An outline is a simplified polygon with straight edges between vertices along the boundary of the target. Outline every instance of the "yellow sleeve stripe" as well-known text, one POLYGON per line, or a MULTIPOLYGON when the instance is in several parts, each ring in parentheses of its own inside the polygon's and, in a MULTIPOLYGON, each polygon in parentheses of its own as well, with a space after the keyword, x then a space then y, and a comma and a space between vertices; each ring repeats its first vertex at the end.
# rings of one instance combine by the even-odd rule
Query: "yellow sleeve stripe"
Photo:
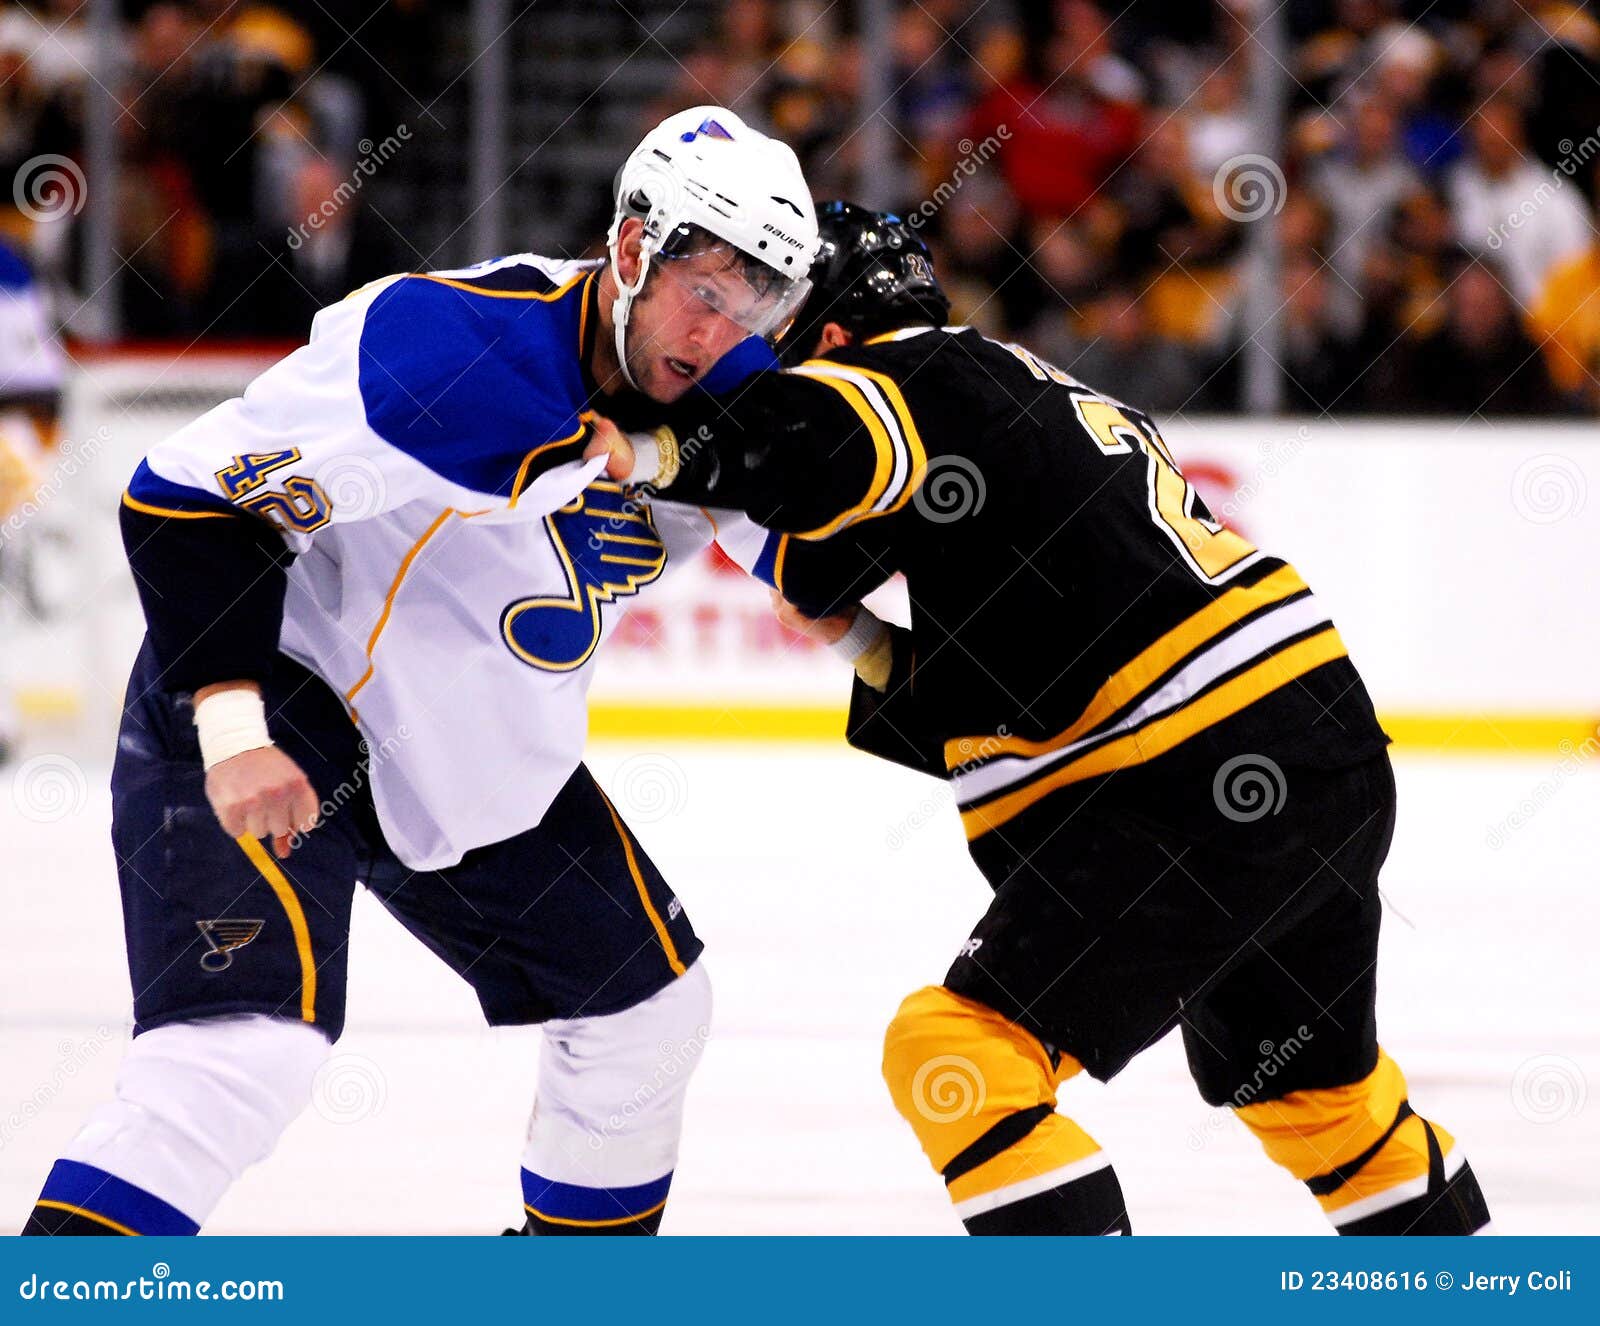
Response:
POLYGON ((886 427, 861 390, 852 383, 829 373, 809 371, 810 365, 792 370, 795 374, 823 384, 838 392, 862 420, 872 440, 876 454, 876 466, 868 491, 862 499, 820 527, 809 531, 797 531, 795 536, 810 540, 825 538, 847 525, 871 513, 887 486, 894 471, 895 453, 886 427))
POLYGON ((851 371, 862 375, 879 386, 898 420, 910 455, 909 473, 905 488, 886 511, 892 512, 903 508, 923 481, 928 466, 925 448, 908 405, 898 385, 884 373, 853 365, 851 371))
POLYGON ((783 573, 790 537, 787 533, 780 536, 774 560, 773 571, 774 586, 780 594, 784 594, 783 573))
POLYGON ((199 519, 218 518, 227 519, 234 518, 235 513, 226 511, 190 511, 156 506, 132 497, 130 493, 124 492, 121 503, 129 508, 146 514, 176 519, 199 519))
POLYGON ((987 756, 1013 755, 1032 757, 1058 750, 1087 735, 1200 646, 1257 610, 1309 588, 1292 566, 1283 566, 1252 585, 1231 589, 1162 635, 1106 680, 1077 719, 1059 735, 1038 741, 1015 737, 983 736, 949 739, 945 745, 946 766, 952 769, 971 761, 976 750, 987 756))

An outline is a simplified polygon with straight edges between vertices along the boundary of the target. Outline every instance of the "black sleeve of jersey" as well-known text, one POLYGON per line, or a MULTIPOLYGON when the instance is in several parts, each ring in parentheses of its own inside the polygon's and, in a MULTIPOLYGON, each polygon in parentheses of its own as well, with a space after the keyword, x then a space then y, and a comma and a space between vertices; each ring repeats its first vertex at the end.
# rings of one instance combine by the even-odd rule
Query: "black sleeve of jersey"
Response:
POLYGON ((123 542, 144 612, 150 643, 161 669, 161 685, 168 691, 193 691, 212 683, 233 680, 267 681, 278 651, 287 579, 286 568, 293 559, 276 527, 265 519, 242 513, 188 519, 144 513, 124 503, 119 510, 123 542))
POLYGON ((890 625, 892 648, 891 673, 885 690, 881 692, 856 678, 846 729, 847 742, 854 748, 932 777, 947 779, 942 740, 927 730, 915 694, 915 661, 911 631, 890 625))
POLYGON ((873 537, 874 525, 849 529, 837 536, 818 541, 800 540, 786 536, 782 558, 777 567, 777 586, 784 598, 807 616, 818 618, 838 614, 853 606, 882 585, 898 570, 885 543, 873 537))
POLYGON ((674 500, 742 510, 766 528, 806 538, 823 538, 870 508, 883 484, 883 469, 888 464, 865 416, 843 392, 822 381, 786 372, 759 373, 732 396, 692 402, 674 413, 671 423, 680 441, 681 470, 664 494, 674 500))

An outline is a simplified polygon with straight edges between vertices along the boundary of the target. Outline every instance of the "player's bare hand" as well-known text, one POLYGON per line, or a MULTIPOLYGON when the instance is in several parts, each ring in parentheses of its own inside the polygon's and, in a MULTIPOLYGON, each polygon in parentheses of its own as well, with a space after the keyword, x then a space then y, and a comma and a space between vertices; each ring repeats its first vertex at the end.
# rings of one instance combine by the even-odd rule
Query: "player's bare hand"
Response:
POLYGON ((289 854, 291 839, 314 828, 319 818, 319 801, 311 783, 295 761, 279 748, 270 746, 247 751, 214 765, 206 774, 206 793, 222 827, 232 837, 247 835, 271 842, 274 853, 281 859, 289 854))
POLYGON ((774 609, 780 623, 791 630, 826 645, 831 645, 839 640, 847 633, 860 609, 858 604, 845 613, 821 618, 813 618, 806 616, 774 589, 770 591, 774 609))
POLYGON ((588 460, 603 455, 607 457, 605 472, 609 479, 625 482, 632 474, 637 463, 633 444, 617 425, 603 416, 596 415, 591 420, 592 437, 586 447, 583 459, 588 460))

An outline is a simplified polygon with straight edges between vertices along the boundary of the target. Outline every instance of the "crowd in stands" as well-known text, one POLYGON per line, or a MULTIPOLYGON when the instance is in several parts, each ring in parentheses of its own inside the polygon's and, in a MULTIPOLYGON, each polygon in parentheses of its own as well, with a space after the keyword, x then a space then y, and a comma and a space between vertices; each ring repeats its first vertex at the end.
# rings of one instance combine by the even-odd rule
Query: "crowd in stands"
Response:
MULTIPOLYGON (((1281 239, 1275 345, 1289 409, 1317 412, 1441 412, 1467 417, 1592 412, 1600 407, 1600 255, 1594 212, 1600 145, 1600 23, 1589 6, 1522 0, 1288 0, 1286 48, 1279 54, 1250 32, 1270 4, 1063 0, 1040 4, 920 0, 895 7, 887 123, 895 161, 873 163, 871 176, 929 238, 961 319, 997 336, 1021 338, 1085 380, 1117 385, 1150 408, 1195 411, 1239 406, 1243 345, 1252 332, 1246 298, 1254 226, 1274 214, 1281 239), (1263 59, 1280 71, 1288 102, 1281 139, 1263 135, 1252 104, 1263 59)), ((669 104, 727 100, 801 147, 817 196, 848 192, 861 175, 862 38, 838 8, 779 0, 733 0, 717 33, 687 56, 669 104)))
POLYGON ((279 5, 223 0, 122 4, 115 49, 97 53, 87 0, 0 4, 0 170, 12 183, 2 231, 61 290, 58 313, 69 332, 92 325, 95 299, 84 259, 83 206, 90 189, 87 121, 92 97, 102 89, 113 100, 117 151, 116 215, 121 330, 126 337, 302 337, 316 308, 364 282, 415 262, 405 240, 361 195, 361 161, 404 125, 418 104, 410 89, 429 85, 433 52, 424 37, 431 17, 420 0, 358 6, 337 0, 279 5))
MULTIPOLYGON (((1600 23, 1591 5, 1545 0, 1286 0, 1281 51, 1251 32, 1267 5, 1246 0, 896 0, 886 37, 888 99, 862 131, 868 64, 862 5, 848 0, 703 0, 702 40, 670 49, 677 82, 640 112, 648 117, 700 102, 725 103, 798 147, 818 197, 871 195, 910 216, 932 244, 958 319, 999 337, 1023 339, 1062 367, 1159 411, 1238 409, 1248 340, 1269 344, 1282 369, 1287 409, 1317 413, 1441 412, 1466 418, 1600 411, 1600 250, 1595 223, 1600 156, 1600 23), (1251 278, 1266 224, 1279 235, 1272 334, 1252 323, 1251 278), (1267 134, 1257 105, 1264 59, 1280 70, 1288 101, 1279 130, 1267 134)), ((96 60, 85 0, 0 3, 0 164, 15 182, 41 157, 86 162, 85 109, 93 88, 111 79, 121 163, 116 208, 124 333, 136 337, 301 336, 315 307, 376 276, 427 259, 355 189, 363 149, 416 118, 428 94, 461 74, 440 68, 441 7, 422 0, 367 3, 218 0, 125 2, 117 59, 96 60)), ((32 225, 24 207, 9 219, 17 241, 77 296, 64 318, 85 307, 83 225, 32 225)))

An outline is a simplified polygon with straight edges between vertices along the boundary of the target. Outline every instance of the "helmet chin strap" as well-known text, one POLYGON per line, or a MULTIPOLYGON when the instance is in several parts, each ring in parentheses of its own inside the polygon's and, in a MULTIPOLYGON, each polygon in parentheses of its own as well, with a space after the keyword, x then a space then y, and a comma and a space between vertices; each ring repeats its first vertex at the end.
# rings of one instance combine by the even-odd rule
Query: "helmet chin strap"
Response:
POLYGON ((612 303, 615 348, 620 370, 629 387, 635 390, 640 389, 629 368, 626 346, 626 333, 634 297, 642 290, 648 272, 650 253, 648 248, 641 244, 638 273, 634 282, 625 286, 620 277, 620 266, 618 260, 619 237, 608 245, 618 292, 612 303))

